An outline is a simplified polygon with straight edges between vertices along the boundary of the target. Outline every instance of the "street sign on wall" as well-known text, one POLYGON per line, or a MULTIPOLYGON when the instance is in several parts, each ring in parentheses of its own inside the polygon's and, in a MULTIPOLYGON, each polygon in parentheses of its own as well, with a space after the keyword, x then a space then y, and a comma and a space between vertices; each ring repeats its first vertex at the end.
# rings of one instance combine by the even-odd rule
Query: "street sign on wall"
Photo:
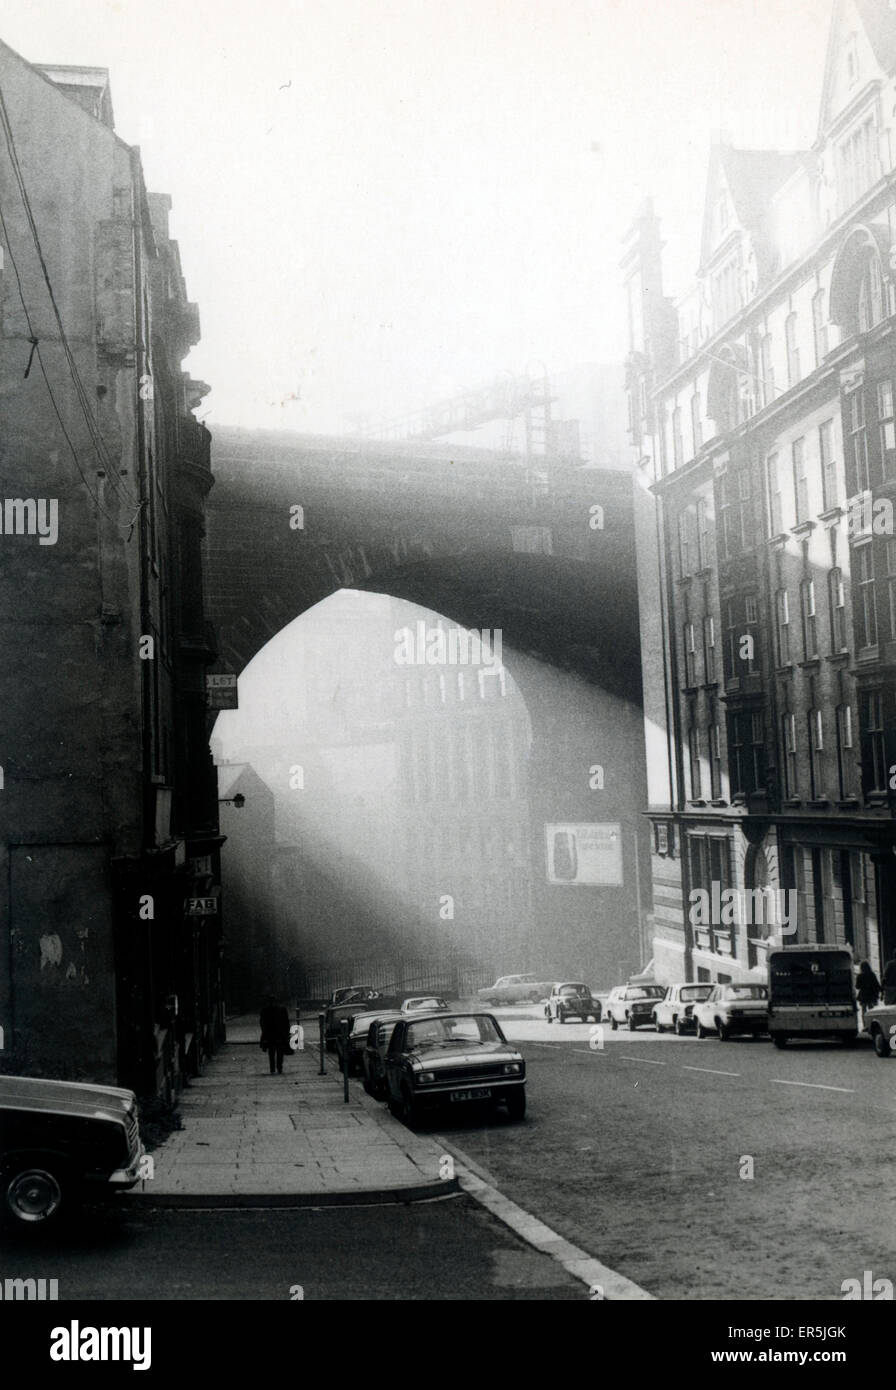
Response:
POLYGON ((547 879, 550 884, 619 886, 623 884, 622 849, 621 827, 619 823, 587 823, 565 824, 547 823, 546 827, 547 879))
POLYGON ((218 908, 218 901, 215 896, 206 897, 186 898, 185 912, 187 916, 204 916, 217 914, 218 908))
POLYGON ((209 709, 238 709, 237 675, 233 673, 212 673, 206 675, 206 689, 209 709))

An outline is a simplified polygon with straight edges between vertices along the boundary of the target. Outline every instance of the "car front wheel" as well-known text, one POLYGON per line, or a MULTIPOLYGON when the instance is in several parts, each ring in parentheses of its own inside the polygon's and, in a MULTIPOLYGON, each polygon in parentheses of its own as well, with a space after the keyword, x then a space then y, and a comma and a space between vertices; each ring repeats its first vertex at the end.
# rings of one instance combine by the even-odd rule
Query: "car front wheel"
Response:
POLYGON ((657 1033, 661 1033, 664 1031, 664 1027, 659 1022, 655 1013, 652 1020, 654 1024, 655 1029, 657 1033))
POLYGON ((696 1035, 698 1039, 705 1039, 708 1035, 708 1030, 704 1028, 701 1022, 698 1020, 696 1024, 696 1035))
POLYGON ((400 1109, 400 1116, 404 1123, 410 1128, 415 1128, 419 1119, 419 1108, 414 1099, 410 1090, 407 1086, 402 1086, 402 1097, 400 1109))
POLYGON ((618 1027, 618 1023, 616 1019, 615 1015, 611 1014, 610 1017, 611 1027, 611 1031, 617 1031, 618 1027))
POLYGON ((730 1027, 722 1024, 718 1019, 717 1022, 718 1034, 721 1041, 729 1041, 732 1035, 730 1027))
POLYGON ((686 1030, 684 1021, 680 1016, 675 1018, 674 1023, 674 1031, 677 1036, 684 1036, 686 1030))
POLYGON ((58 1220, 61 1211, 68 1206, 68 1197, 72 1184, 71 1179, 58 1162, 38 1158, 32 1161, 22 1162, 6 1172, 3 1177, 4 1213, 13 1220, 25 1224, 35 1224, 58 1220))
POLYGON ((876 1055, 881 1058, 885 1058, 891 1054, 891 1046, 888 1039, 880 1027, 875 1027, 873 1035, 873 1044, 876 1055))
POLYGON ((630 1014, 627 1021, 627 1027, 629 1031, 635 1031, 637 1026, 634 1019, 632 1015, 630 1014))
POLYGON ((783 1048, 787 1045, 788 1038, 786 1034, 777 1032, 771 1034, 771 1036, 774 1046, 778 1048, 783 1048))

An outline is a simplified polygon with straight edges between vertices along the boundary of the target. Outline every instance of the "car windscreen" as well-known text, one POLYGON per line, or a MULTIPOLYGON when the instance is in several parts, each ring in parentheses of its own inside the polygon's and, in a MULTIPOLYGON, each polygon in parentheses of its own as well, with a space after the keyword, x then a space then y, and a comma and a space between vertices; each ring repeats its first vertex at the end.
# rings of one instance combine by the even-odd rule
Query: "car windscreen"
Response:
POLYGON ((587 987, 582 984, 569 984, 562 987, 559 993, 564 996, 575 996, 580 997, 588 994, 587 987))
POLYGON ((647 986, 643 987, 634 987, 626 991, 626 998, 631 999, 642 999, 661 998, 664 994, 664 990, 658 986, 647 986))
POLYGON ((712 990, 712 986, 708 984, 683 987, 680 991, 680 999, 685 1002, 697 1000, 705 1000, 712 990))
POLYGON ((444 1018, 422 1020, 408 1026, 405 1045, 410 1049, 424 1045, 462 1043, 485 1043, 500 1042, 501 1038, 492 1019, 485 1015, 451 1016, 444 1018))

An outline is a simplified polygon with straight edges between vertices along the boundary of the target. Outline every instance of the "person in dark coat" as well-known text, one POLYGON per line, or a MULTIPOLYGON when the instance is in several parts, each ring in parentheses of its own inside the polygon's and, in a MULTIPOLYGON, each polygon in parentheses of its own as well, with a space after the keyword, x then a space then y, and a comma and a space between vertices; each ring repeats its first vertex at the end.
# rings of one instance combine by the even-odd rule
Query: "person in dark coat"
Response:
POLYGON ((883 1002, 887 1004, 896 1003, 896 955, 893 955, 886 964, 882 977, 882 982, 884 997, 883 1002))
POLYGON ((271 1074, 282 1074, 284 1053, 289 1049, 290 1033, 289 1013, 284 1005, 278 1003, 273 997, 269 995, 260 1013, 261 1040, 260 1047, 268 1052, 271 1074))
POLYGON ((872 1007, 877 1003, 881 992, 881 984, 867 960, 863 960, 860 965, 856 981, 858 1003, 863 1013, 865 1009, 872 1007))

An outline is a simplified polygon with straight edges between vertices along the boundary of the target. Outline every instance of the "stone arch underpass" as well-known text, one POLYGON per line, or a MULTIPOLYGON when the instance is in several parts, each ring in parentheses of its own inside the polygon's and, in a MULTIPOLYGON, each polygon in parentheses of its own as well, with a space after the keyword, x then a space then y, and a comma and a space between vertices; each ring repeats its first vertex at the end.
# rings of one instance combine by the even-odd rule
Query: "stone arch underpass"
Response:
POLYGON ((503 662, 519 685, 531 719, 532 743, 528 772, 534 917, 545 933, 544 967, 610 985, 641 966, 650 891, 642 698, 632 477, 625 472, 539 463, 537 472, 521 461, 448 445, 395 444, 218 427, 213 442, 214 487, 209 497, 205 549, 207 616, 215 630, 218 660, 210 671, 239 673, 285 625, 341 589, 367 590, 414 602, 467 629, 502 631, 503 662), (606 856, 606 834, 620 837, 615 866, 606 856))

